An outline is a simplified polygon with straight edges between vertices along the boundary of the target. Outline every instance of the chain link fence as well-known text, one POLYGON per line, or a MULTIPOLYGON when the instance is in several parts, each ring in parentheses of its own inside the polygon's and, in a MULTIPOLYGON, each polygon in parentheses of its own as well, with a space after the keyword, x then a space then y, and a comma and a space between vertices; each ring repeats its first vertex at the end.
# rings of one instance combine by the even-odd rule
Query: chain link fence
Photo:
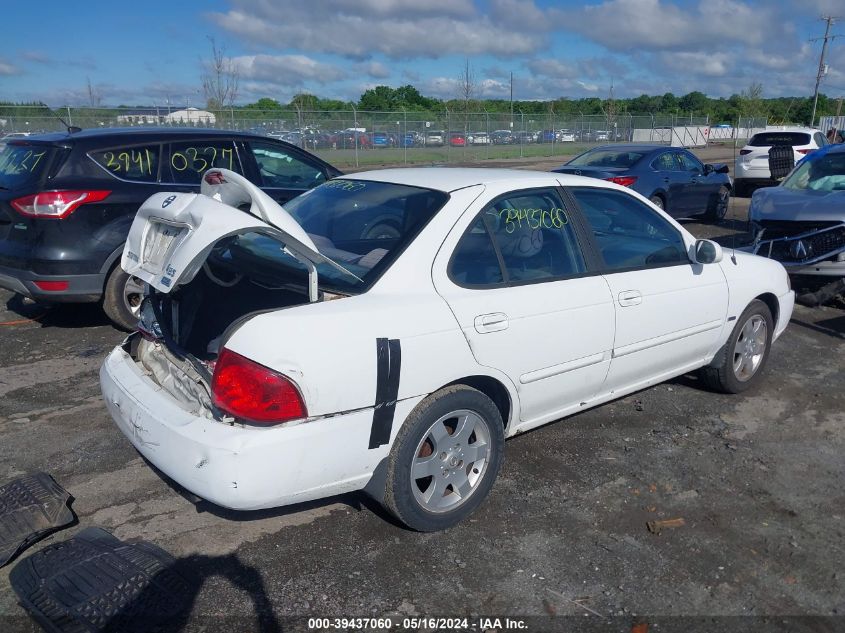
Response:
POLYGON ((419 162, 454 163, 491 159, 572 155, 592 145, 621 142, 650 142, 671 145, 702 146, 713 140, 723 141, 750 136, 750 131, 765 125, 765 120, 740 120, 738 127, 710 127, 708 117, 669 114, 639 115, 562 115, 552 112, 541 114, 486 112, 439 111, 433 112, 407 111, 378 112, 357 110, 317 111, 286 109, 260 110, 247 107, 212 110, 158 106, 143 108, 94 108, 70 107, 51 109, 41 106, 0 106, 0 133, 32 133, 65 130, 65 123, 82 128, 133 127, 139 126, 197 127, 244 131, 286 140, 318 154, 330 162, 341 165, 369 165, 419 162))

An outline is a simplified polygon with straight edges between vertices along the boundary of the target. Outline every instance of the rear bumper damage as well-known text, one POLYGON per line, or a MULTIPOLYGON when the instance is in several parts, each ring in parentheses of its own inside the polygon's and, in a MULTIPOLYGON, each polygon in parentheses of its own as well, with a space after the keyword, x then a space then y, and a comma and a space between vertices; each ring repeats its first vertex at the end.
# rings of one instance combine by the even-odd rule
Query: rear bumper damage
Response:
MULTIPOLYGON (((100 383, 108 410, 118 427, 140 453, 165 474, 196 495, 221 506, 236 510, 251 510, 281 506, 327 497, 364 488, 378 465, 388 454, 391 444, 368 450, 368 441, 373 421, 372 408, 307 421, 299 424, 262 428, 225 424, 188 410, 149 378, 122 347, 116 347, 100 369, 100 383)), ((402 421, 421 398, 397 402, 391 443, 402 421)))

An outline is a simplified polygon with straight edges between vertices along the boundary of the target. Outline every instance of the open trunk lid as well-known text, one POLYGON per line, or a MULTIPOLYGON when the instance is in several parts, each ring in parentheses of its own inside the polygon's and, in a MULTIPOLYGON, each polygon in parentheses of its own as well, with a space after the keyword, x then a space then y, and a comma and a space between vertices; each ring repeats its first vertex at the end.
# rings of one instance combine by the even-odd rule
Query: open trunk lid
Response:
POLYGON ((133 221, 121 260, 121 266, 129 274, 139 278, 160 292, 167 293, 177 286, 190 282, 196 275, 216 243, 223 238, 252 231, 264 233, 280 243, 280 248, 305 265, 309 272, 309 299, 316 302, 318 295, 316 264, 327 264, 353 278, 359 278, 339 264, 321 254, 312 240, 300 225, 280 206, 259 188, 244 177, 229 170, 214 168, 203 175, 200 194, 158 192, 144 202, 133 221))

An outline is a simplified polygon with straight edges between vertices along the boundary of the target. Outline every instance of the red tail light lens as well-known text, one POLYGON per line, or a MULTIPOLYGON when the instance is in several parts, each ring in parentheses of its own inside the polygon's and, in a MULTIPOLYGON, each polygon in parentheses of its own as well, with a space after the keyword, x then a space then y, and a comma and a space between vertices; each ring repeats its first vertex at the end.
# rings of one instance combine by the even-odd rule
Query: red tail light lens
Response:
POLYGON ((68 281, 64 280, 46 281, 42 280, 40 281, 35 281, 33 282, 35 286, 44 291, 64 291, 68 289, 69 283, 68 281))
POLYGON ((607 181, 627 187, 629 187, 637 181, 637 177, 633 176, 620 176, 618 177, 614 177, 606 178, 607 181))
POLYGON ((270 425, 307 417, 307 411, 301 396, 295 384, 283 375, 224 348, 215 365, 212 383, 212 396, 214 404, 223 411, 237 418, 260 424, 270 425))
POLYGON ((86 191, 55 191, 43 192, 18 198, 11 201, 11 205, 20 213, 27 216, 42 218, 64 219, 83 204, 102 201, 110 195, 111 191, 93 190, 86 191))
POLYGON ((752 150, 747 149, 743 149, 738 153, 741 155, 745 155, 750 154, 752 150))
POLYGON ((816 150, 812 149, 799 149, 798 152, 799 153, 803 155, 806 155, 816 150))

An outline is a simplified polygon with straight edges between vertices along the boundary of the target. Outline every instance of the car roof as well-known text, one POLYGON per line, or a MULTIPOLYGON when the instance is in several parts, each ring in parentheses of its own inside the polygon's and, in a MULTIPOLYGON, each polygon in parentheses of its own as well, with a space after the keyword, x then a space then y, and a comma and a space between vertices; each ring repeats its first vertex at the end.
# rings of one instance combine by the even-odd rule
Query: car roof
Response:
POLYGON ((345 179, 363 180, 405 185, 447 192, 451 192, 475 185, 483 185, 506 182, 513 182, 516 188, 521 183, 535 182, 535 186, 553 186, 557 181, 566 186, 590 185, 596 187, 597 179, 578 176, 541 171, 510 169, 484 168, 423 167, 421 168, 399 168, 367 171, 341 176, 345 179), (543 179, 546 183, 536 183, 543 179))
POLYGON ((820 130, 815 128, 802 126, 770 126, 754 134, 785 132, 799 132, 812 134, 816 132, 820 132, 820 130))
POLYGON ((685 149, 682 148, 658 144, 634 143, 616 143, 612 144, 602 145, 587 151, 612 149, 615 150, 630 150, 643 152, 647 152, 663 150, 673 150, 685 149))
POLYGON ((53 142, 71 142, 79 140, 97 139, 111 137, 149 137, 153 136, 168 137, 183 137, 234 136, 238 137, 263 138, 263 136, 248 132, 233 131, 211 128, 163 127, 149 126, 151 127, 97 128, 85 129, 74 132, 59 132, 28 135, 27 140, 53 142))

